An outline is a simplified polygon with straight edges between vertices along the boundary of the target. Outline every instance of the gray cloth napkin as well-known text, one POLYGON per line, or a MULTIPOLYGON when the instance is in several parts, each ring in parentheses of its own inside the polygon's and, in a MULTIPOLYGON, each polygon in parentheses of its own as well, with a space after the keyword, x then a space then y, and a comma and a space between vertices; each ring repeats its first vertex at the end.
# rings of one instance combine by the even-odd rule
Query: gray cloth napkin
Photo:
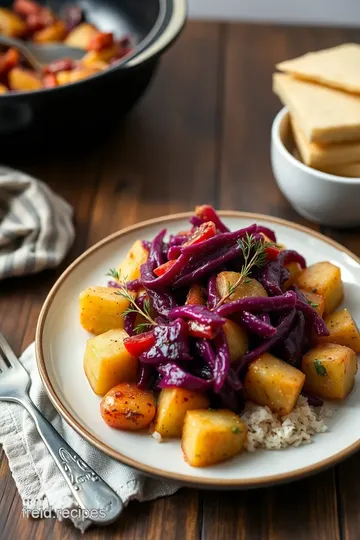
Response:
MULTIPOLYGON (((59 519, 61 519, 61 510, 75 508, 76 504, 67 485, 37 431, 34 423, 25 410, 19 405, 0 401, 0 440, 9 461, 9 465, 18 489, 23 501, 24 509, 35 510, 53 510, 59 519)), ((34 343, 25 350, 20 360, 30 375, 32 383, 30 393, 33 402, 73 448, 114 490, 121 498, 125 505, 131 500, 145 501, 175 493, 181 487, 175 483, 149 478, 105 455, 85 441, 66 423, 53 407, 42 385, 36 366, 34 343)), ((83 531, 90 525, 91 521, 72 518, 75 526, 83 531)))
POLYGON ((24 173, 5 167, 0 167, 0 279, 9 277, 36 273, 47 268, 55 267, 62 261, 73 241, 75 234, 72 222, 72 207, 60 197, 55 194, 42 182, 24 173))

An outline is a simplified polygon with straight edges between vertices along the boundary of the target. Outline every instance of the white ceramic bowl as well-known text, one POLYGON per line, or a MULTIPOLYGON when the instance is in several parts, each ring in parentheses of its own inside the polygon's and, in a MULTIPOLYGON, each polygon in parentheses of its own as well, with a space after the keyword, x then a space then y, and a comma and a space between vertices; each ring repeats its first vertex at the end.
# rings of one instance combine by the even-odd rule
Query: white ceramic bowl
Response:
POLYGON ((348 178, 325 173, 305 165, 294 157, 291 152, 294 146, 292 138, 288 110, 284 107, 277 115, 273 122, 271 136, 271 160, 273 172, 278 186, 283 194, 299 214, 310 220, 324 225, 336 227, 348 227, 360 225, 360 178, 348 178))

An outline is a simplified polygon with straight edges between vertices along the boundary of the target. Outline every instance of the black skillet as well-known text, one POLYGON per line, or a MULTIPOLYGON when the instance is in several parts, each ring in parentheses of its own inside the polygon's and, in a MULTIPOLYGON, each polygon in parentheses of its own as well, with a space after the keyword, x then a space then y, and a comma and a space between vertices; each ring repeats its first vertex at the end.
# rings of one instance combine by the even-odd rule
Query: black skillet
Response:
MULTIPOLYGON (((112 31, 117 37, 131 35, 134 45, 134 52, 120 63, 104 71, 85 80, 61 87, 30 92, 12 93, 0 96, 0 158, 4 159, 8 153, 16 157, 17 153, 28 151, 34 152, 53 153, 54 148, 63 149, 102 140, 106 132, 117 119, 124 116, 134 105, 145 91, 155 71, 161 54, 174 40, 180 32, 186 19, 186 0, 83 0, 77 3, 84 9, 88 21, 93 23, 103 31, 112 31)), ((71 0, 50 0, 45 3, 58 12, 67 5, 75 5, 71 0)), ((7 7, 11 5, 11 0, 0 0, 0 7, 7 7)))

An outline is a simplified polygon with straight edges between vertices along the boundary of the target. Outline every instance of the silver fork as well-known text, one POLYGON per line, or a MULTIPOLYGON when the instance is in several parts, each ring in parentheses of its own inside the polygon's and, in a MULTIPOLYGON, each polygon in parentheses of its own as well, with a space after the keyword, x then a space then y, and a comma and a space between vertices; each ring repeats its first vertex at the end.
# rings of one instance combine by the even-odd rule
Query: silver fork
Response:
POLYGON ((116 519, 123 509, 123 503, 117 495, 82 459, 66 442, 36 407, 29 396, 30 380, 28 373, 19 361, 1 333, 0 334, 0 401, 10 401, 20 404, 26 409, 33 419, 40 435, 65 479, 77 503, 84 512, 84 517, 89 517, 94 524, 103 525, 111 523, 116 519))

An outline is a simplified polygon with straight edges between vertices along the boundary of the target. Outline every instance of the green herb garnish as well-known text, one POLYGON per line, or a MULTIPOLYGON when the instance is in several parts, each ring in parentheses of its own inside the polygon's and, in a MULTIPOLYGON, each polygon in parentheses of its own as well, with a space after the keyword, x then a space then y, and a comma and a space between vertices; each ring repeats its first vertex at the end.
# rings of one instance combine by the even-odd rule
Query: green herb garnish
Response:
POLYGON ((120 276, 118 271, 114 268, 110 268, 108 273, 105 275, 112 277, 117 280, 120 281, 120 276))
POLYGON ((327 376, 327 372, 326 369, 320 360, 316 359, 314 361, 314 366, 317 374, 322 377, 327 376))
POLYGON ((267 261, 266 249, 274 245, 274 242, 265 242, 256 238, 251 234, 246 233, 245 237, 237 242, 243 254, 244 262, 240 272, 240 275, 238 279, 233 285, 229 284, 227 293, 217 304, 214 309, 220 306, 228 300, 237 289, 241 283, 248 283, 252 281, 249 278, 252 269, 256 267, 261 267, 265 265, 267 261))
POLYGON ((240 428, 238 427, 232 427, 232 429, 231 429, 234 434, 237 434, 241 432, 240 428))

